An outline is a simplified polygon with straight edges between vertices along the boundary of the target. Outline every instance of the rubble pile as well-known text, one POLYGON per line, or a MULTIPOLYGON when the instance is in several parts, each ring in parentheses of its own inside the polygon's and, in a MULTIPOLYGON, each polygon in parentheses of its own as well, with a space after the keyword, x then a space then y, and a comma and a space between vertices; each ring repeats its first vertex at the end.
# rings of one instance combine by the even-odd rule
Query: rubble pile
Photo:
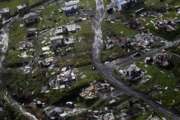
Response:
POLYGON ((97 97, 97 89, 95 84, 91 83, 90 86, 82 90, 82 93, 81 91, 80 96, 86 99, 93 99, 97 97))
POLYGON ((22 58, 32 58, 33 56, 34 51, 35 51, 33 47, 34 47, 32 43, 33 42, 27 41, 22 41, 19 45, 19 49, 20 53, 19 57, 22 58))
POLYGON ((104 110, 96 110, 89 112, 89 117, 96 120, 115 120, 115 116, 112 111, 113 110, 108 110, 108 108, 104 108, 104 110))
POLYGON ((136 81, 142 78, 143 78, 144 74, 144 72, 134 64, 130 65, 127 69, 123 70, 121 70, 119 71, 123 77, 124 77, 129 80, 134 81, 136 81))
POLYGON ((64 7, 62 9, 64 12, 66 16, 71 16, 77 13, 78 13, 79 7, 79 2, 81 1, 77 0, 70 0, 72 1, 65 2, 64 7))
POLYGON ((158 66, 165 67, 169 67, 167 66, 171 65, 171 56, 168 54, 164 52, 160 53, 159 53, 155 55, 153 59, 154 59, 154 63, 158 65, 158 66))
POLYGON ((71 87, 72 83, 73 82, 77 79, 76 78, 75 70, 71 68, 64 67, 64 69, 63 67, 58 75, 56 75, 56 77, 54 79, 50 80, 49 84, 50 88, 55 89, 63 89, 69 87, 71 87))
POLYGON ((160 30, 169 31, 167 32, 174 31, 178 28, 177 27, 176 25, 178 25, 172 20, 160 20, 162 21, 157 21, 155 24, 155 28, 160 30))
POLYGON ((145 64, 154 64, 160 67, 166 68, 172 66, 172 56, 167 53, 168 52, 163 51, 159 53, 158 53, 153 57, 146 57, 144 61, 145 64))
POLYGON ((6 41, 8 38, 7 34, 2 30, 0 28, 0 53, 4 53, 5 52, 7 48, 6 49, 7 45, 6 47, 6 41))
POLYGON ((82 93, 81 91, 80 96, 84 98, 85 99, 93 99, 97 97, 99 93, 100 94, 103 94, 104 95, 109 93, 113 91, 114 89, 109 83, 105 82, 92 82, 89 87, 86 88, 82 90, 82 93))
POLYGON ((58 120, 56 119, 60 120, 58 119, 62 120, 60 119, 65 119, 71 116, 74 116, 82 113, 88 110, 84 109, 85 108, 73 108, 59 107, 53 106, 49 106, 45 108, 44 111, 46 115, 48 118, 48 119, 53 120, 58 120))
POLYGON ((140 47, 141 48, 145 48, 143 49, 148 48, 149 48, 154 44, 158 44, 159 41, 160 43, 163 39, 159 37, 155 36, 151 33, 138 33, 140 34, 136 34, 132 40, 131 45, 132 46, 140 47))

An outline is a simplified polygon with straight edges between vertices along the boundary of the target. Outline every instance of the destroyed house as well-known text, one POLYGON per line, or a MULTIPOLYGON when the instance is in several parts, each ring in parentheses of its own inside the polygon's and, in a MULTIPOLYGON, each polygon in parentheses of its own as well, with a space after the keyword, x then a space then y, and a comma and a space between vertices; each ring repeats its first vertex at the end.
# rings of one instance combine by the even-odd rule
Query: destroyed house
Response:
POLYGON ((63 47, 68 45, 72 45, 74 42, 74 38, 72 36, 67 38, 65 38, 61 35, 57 36, 55 36, 50 38, 50 40, 52 44, 53 49, 57 49, 59 47, 63 47))
POLYGON ((25 4, 21 5, 18 5, 17 8, 18 13, 22 16, 23 15, 27 13, 28 13, 29 8, 27 8, 29 7, 25 4))
POLYGON ((130 65, 126 70, 122 71, 120 71, 122 75, 128 79, 128 80, 132 81, 136 81, 142 78, 144 74, 144 72, 134 64, 130 65))
POLYGON ((3 47, 3 38, 0 34, 0 51, 3 47))
POLYGON ((37 29, 35 28, 29 28, 28 30, 27 28, 27 33, 26 37, 29 38, 35 37, 37 34, 37 29))
POLYGON ((26 14, 23 19, 25 24, 28 25, 30 25, 38 22, 39 18, 39 15, 38 14, 34 12, 29 12, 31 13, 26 14))
POLYGON ((163 53, 158 53, 158 54, 154 56, 154 63, 161 67, 168 67, 172 64, 171 61, 171 56, 169 54, 165 53, 161 52, 163 53))
POLYGON ((1 14, 0 17, 0 30, 3 24, 3 20, 1 14))
POLYGON ((63 26, 59 27, 55 30, 55 35, 67 34, 68 32, 67 28, 63 26))
POLYGON ((79 0, 71 0, 73 1, 65 2, 65 4, 63 8, 64 11, 67 16, 70 16, 77 13, 79 8, 79 0))
POLYGON ((10 16, 10 12, 9 8, 4 8, 0 9, 0 14, 2 18, 8 19, 10 16))
POLYGON ((56 34, 54 35, 68 34, 70 32, 76 32, 80 30, 80 26, 75 24, 70 24, 62 26, 61 26, 56 29, 54 33, 56 34))
POLYGON ((68 32, 76 32, 80 30, 80 26, 76 24, 71 24, 64 26, 66 27, 68 32))
POLYGON ((58 47, 62 47, 64 44, 63 40, 64 38, 64 37, 60 35, 61 36, 55 36, 50 38, 50 40, 52 44, 52 48, 56 50, 58 47))
POLYGON ((129 6, 133 4, 138 3, 138 0, 113 0, 114 5, 115 3, 115 8, 119 11, 123 10, 123 9, 128 7, 129 6))

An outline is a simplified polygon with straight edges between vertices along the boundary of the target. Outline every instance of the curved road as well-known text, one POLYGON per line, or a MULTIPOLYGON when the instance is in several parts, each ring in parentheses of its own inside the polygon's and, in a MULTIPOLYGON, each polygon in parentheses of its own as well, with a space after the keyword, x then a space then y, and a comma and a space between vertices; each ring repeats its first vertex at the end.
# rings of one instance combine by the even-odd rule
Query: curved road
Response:
MULTIPOLYGON (((1 52, 0 53, 0 72, 3 68, 2 63, 4 61, 6 52, 7 52, 8 48, 9 36, 8 38, 9 27, 12 22, 14 21, 12 20, 18 19, 18 13, 14 13, 16 14, 12 15, 12 18, 4 23, 3 26, 2 30, 3 34, 3 48, 1 52)), ((9 104, 15 109, 21 113, 23 115, 29 120, 38 120, 38 118, 36 118, 36 116, 25 110, 27 109, 24 108, 16 101, 9 95, 7 91, 3 91, 3 95, 2 96, 6 101, 9 104)), ((44 4, 56 1, 57 0, 42 0, 31 6, 30 5, 30 9, 34 9, 33 8, 41 5, 44 4)), ((0 86, 1 84, 1 78, 0 80, 0 86)))
MULTIPOLYGON (((2 29, 2 40, 3 46, 0 52, 0 72, 3 68, 2 63, 4 61, 5 57, 5 55, 8 49, 9 35, 8 36, 9 31, 9 27, 10 25, 16 17, 15 17, 8 22, 10 23, 5 24, 3 28, 2 29)), ((34 115, 29 112, 28 112, 17 102, 13 99, 12 98, 8 93, 8 92, 3 90, 3 91, 1 90, 3 95, 0 97, 3 97, 5 101, 13 107, 23 115, 29 119, 30 120, 38 120, 34 115)), ((0 83, 1 86, 4 83, 0 83)), ((0 80, 1 82, 1 78, 0 80)))
POLYGON ((155 54, 160 52, 165 49, 172 48, 170 47, 175 47, 180 44, 180 40, 177 40, 173 42, 165 42, 167 43, 163 46, 159 48, 153 49, 150 51, 141 55, 140 57, 132 57, 135 55, 131 55, 127 57, 118 59, 107 64, 108 65, 110 66, 108 67, 115 68, 118 70, 137 61, 141 59, 143 59, 147 57, 149 57, 155 55, 155 54), (117 66, 118 64, 118 68, 117 66))
POLYGON ((96 9, 97 13, 93 23, 92 27, 94 30, 95 35, 94 37, 94 41, 92 47, 92 60, 94 65, 99 72, 114 86, 120 90, 125 91, 123 92, 130 96, 135 97, 142 100, 149 105, 155 110, 158 112, 162 113, 167 119, 171 118, 174 120, 180 120, 180 117, 171 111, 165 108, 161 105, 154 101, 148 96, 142 93, 138 92, 135 90, 134 90, 125 84, 120 80, 116 79, 113 75, 113 70, 107 66, 102 63, 101 64, 100 56, 103 44, 101 27, 101 23, 104 17, 104 15, 105 13, 103 0, 96 0, 96 9))

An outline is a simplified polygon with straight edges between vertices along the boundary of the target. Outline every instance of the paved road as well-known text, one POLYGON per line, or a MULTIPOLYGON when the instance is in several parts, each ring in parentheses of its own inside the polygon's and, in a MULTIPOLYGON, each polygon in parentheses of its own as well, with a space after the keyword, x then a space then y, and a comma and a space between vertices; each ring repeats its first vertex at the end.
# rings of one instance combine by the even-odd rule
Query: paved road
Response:
MULTIPOLYGON (((3 47, 3 51, 1 51, 0 58, 0 72, 3 68, 2 63, 4 61, 6 52, 7 52, 8 48, 9 36, 8 38, 9 27, 14 20, 17 19, 18 19, 18 13, 14 13, 16 14, 13 14, 11 18, 4 23, 3 26, 2 31, 4 32, 3 41, 4 45, 3 47)), ((6 101, 13 107, 23 115, 29 120, 38 120, 35 115, 31 114, 30 112, 26 111, 26 109, 24 108, 16 101, 9 95, 7 91, 4 91, 4 95, 3 96, 6 101)), ((57 0, 42 0, 40 1, 35 4, 30 6, 30 9, 32 9, 38 6, 48 3, 54 2, 57 0)), ((4 84, 0 82, 0 86, 2 84, 4 84)), ((1 77, 0 80, 1 82, 1 77)))
MULTIPOLYGON (((0 56, 0 72, 3 68, 2 63, 5 59, 5 55, 8 49, 9 35, 9 27, 11 24, 16 18, 15 16, 14 18, 10 20, 7 24, 4 25, 2 29, 3 35, 2 42, 3 40, 3 45, 0 56)), ((15 109, 21 113, 30 120, 38 120, 34 115, 29 112, 28 112, 18 103, 12 98, 11 97, 8 93, 9 92, 2 90, 4 91, 0 91, 4 93, 2 97, 6 100, 7 103, 11 105, 15 109)), ((3 83, 0 83, 0 85, 3 85, 3 83)), ((1 80, 3 78, 0 78, 0 82, 1 80)))
POLYGON ((7 91, 4 91, 1 95, 6 102, 7 103, 10 105, 11 105, 11 108, 12 106, 15 110, 16 111, 20 113, 25 116, 28 120, 39 120, 35 117, 37 116, 35 116, 29 112, 24 109, 20 104, 11 97, 7 91))
MULTIPOLYGON (((9 35, 8 36, 9 31, 9 27, 14 20, 18 19, 17 13, 15 13, 11 18, 3 23, 3 29, 2 27, 3 36, 3 40, 2 38, 3 43, 3 47, 0 52, 0 72, 3 68, 2 64, 5 59, 5 55, 8 49, 9 35)), ((25 108, 24 108, 16 101, 10 96, 8 92, 3 90, 4 91, 0 91, 4 93, 3 96, 6 101, 9 104, 16 110, 18 111, 23 115, 29 120, 39 120, 34 115, 27 111, 26 110, 25 108)), ((39 2, 31 6, 30 5, 30 9, 34 9, 33 8, 46 3, 48 2, 52 2, 56 0, 43 0, 39 2)), ((4 86, 3 85, 3 83, 1 83, 1 79, 3 78, 0 78, 0 85, 4 86)))
POLYGON ((127 95, 138 98, 142 100, 149 105, 155 110, 158 112, 162 113, 165 117, 169 119, 169 117, 173 118, 173 120, 180 120, 180 117, 171 111, 163 107, 163 106, 156 102, 151 99, 150 97, 131 88, 125 84, 120 80, 116 79, 113 75, 113 70, 109 67, 108 66, 103 64, 100 59, 100 55, 102 48, 103 44, 101 27, 101 23, 104 17, 105 12, 104 11, 104 5, 103 0, 96 0, 96 9, 97 13, 93 23, 92 27, 94 30, 95 35, 94 37, 94 41, 92 47, 92 60, 94 65, 99 72, 114 86, 120 90, 124 91, 127 95))
POLYGON ((177 40, 173 42, 165 42, 167 43, 163 46, 159 48, 153 49, 151 51, 144 53, 146 54, 141 54, 141 56, 139 57, 132 57, 135 55, 131 55, 127 57, 118 59, 113 61, 109 63, 107 63, 108 66, 112 68, 116 68, 118 70, 124 68, 124 67, 133 63, 140 60, 145 58, 148 57, 153 56, 158 53, 162 51, 163 49, 167 49, 173 47, 175 47, 180 44, 180 40, 177 40))

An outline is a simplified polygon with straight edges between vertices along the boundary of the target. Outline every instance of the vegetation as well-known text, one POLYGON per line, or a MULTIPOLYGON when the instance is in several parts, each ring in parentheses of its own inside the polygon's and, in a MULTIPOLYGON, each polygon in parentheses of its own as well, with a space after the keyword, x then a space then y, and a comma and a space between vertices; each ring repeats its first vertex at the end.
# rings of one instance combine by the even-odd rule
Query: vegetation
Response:
POLYGON ((177 88, 179 81, 179 77, 175 75, 175 73, 174 72, 178 70, 177 67, 173 68, 173 70, 160 69, 160 68, 155 65, 146 65, 146 66, 142 63, 138 63, 138 66, 142 68, 143 70, 147 71, 147 75, 150 75, 151 77, 149 81, 139 86, 138 85, 138 90, 139 89, 144 92, 151 91, 152 91, 152 97, 157 100, 160 101, 161 101, 162 104, 170 108, 176 104, 179 104, 180 96, 179 92, 177 92, 176 93, 175 88, 177 88), (154 86, 158 86, 158 91, 156 91, 156 93, 153 92, 154 91, 152 90, 157 88, 154 86), (174 97, 175 96, 177 97, 174 97))

